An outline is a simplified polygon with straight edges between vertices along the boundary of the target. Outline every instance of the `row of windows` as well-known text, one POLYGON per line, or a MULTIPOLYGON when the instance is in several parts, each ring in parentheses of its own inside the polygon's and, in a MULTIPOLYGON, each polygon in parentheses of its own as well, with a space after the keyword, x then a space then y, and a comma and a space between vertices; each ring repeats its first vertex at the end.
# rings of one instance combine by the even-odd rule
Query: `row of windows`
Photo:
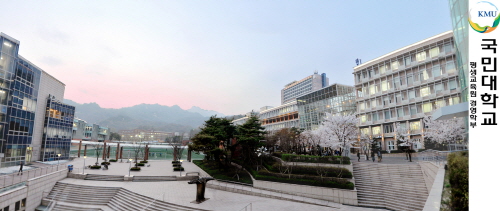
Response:
POLYGON ((394 71, 403 69, 406 67, 411 66, 413 62, 420 62, 424 61, 428 58, 434 58, 438 57, 440 53, 448 54, 452 52, 453 46, 451 42, 449 42, 442 45, 436 46, 429 49, 423 50, 413 53, 408 54, 408 55, 397 58, 393 58, 390 60, 380 63, 379 64, 356 73, 356 79, 358 83, 361 82, 361 79, 368 79, 373 77, 377 77, 379 74, 383 74, 387 71, 392 70, 394 71))
POLYGON ((392 103, 399 103, 405 100, 414 99, 420 97, 424 97, 436 94, 444 93, 445 90, 456 90, 458 85, 456 79, 451 79, 448 81, 441 81, 428 85, 414 88, 397 92, 363 101, 358 101, 358 110, 361 112, 365 110, 370 108, 374 109, 378 106, 387 106, 392 103))
POLYGON ((363 124, 369 121, 376 121, 384 119, 388 120, 389 119, 399 117, 404 117, 408 115, 414 115, 424 113, 428 113, 438 109, 442 107, 453 105, 460 103, 460 96, 453 96, 455 97, 450 97, 424 102, 392 108, 360 115, 360 123, 363 124))
MULTIPOLYGON (((375 126, 371 127, 371 130, 369 127, 361 128, 360 129, 361 134, 368 136, 370 135, 375 136, 381 135, 383 134, 388 135, 392 135, 394 134, 390 134, 395 132, 395 127, 396 121, 395 123, 387 124, 380 126, 375 126)), ((410 121, 409 124, 409 130, 410 134, 412 134, 421 133, 422 127, 421 121, 419 120, 417 121, 410 121)), ((400 122, 400 127, 404 130, 408 130, 407 124, 406 121, 404 122, 400 122)))

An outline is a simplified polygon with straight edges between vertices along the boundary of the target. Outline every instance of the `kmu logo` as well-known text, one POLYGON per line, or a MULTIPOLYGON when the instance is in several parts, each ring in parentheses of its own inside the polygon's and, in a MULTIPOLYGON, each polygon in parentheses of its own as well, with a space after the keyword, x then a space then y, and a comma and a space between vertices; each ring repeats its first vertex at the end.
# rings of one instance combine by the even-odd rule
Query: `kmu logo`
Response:
POLYGON ((495 30, 499 24, 500 20, 500 16, 498 16, 498 9, 493 3, 486 1, 481 1, 472 6, 472 7, 469 11, 469 16, 468 20, 471 27, 476 31, 480 33, 487 33, 491 32, 495 30))

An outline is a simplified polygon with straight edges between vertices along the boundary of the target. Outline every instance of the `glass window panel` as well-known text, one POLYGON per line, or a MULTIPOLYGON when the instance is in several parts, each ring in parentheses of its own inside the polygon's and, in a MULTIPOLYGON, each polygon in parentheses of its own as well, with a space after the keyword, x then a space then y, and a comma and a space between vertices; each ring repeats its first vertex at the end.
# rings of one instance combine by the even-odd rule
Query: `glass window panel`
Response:
POLYGON ((436 48, 433 48, 429 50, 430 55, 431 59, 433 57, 435 57, 439 55, 439 47, 434 47, 436 48))

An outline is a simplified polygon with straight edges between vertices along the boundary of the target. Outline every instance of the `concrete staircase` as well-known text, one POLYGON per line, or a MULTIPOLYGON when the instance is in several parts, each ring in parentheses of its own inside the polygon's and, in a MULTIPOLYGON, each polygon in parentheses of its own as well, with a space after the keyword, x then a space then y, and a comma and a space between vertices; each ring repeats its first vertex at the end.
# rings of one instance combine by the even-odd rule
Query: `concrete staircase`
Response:
POLYGON ((186 211, 190 210, 199 211, 206 211, 206 210, 179 205, 162 201, 162 199, 158 199, 156 200, 150 197, 135 193, 130 191, 126 189, 121 189, 113 199, 109 202, 108 206, 112 209, 118 211, 138 211, 142 210, 155 211, 163 211, 167 210, 178 211, 186 211))
POLYGON ((52 210, 79 211, 96 211, 100 210, 131 211, 138 211, 142 210, 161 211, 169 210, 174 211, 207 211, 205 210, 171 203, 162 201, 164 199, 154 199, 128 190, 120 187, 111 187, 93 186, 77 185, 68 183, 58 182, 57 183, 47 197, 42 200, 42 205, 47 206, 53 199, 56 203, 52 210))
POLYGON ((56 201, 67 202, 73 204, 79 204, 86 205, 84 204, 101 205, 105 205, 116 195, 120 188, 114 187, 107 187, 89 186, 77 185, 66 183, 57 182, 49 194, 45 199, 53 199, 56 201))
POLYGON ((108 181, 124 181, 124 176, 116 175, 107 175, 91 174, 87 174, 85 178, 85 180, 91 180, 108 181))
POLYGON ((392 210, 403 211, 419 211, 423 209, 428 196, 428 192, 420 166, 415 164, 391 164, 363 163, 353 162, 354 172, 359 206, 384 208, 392 210))

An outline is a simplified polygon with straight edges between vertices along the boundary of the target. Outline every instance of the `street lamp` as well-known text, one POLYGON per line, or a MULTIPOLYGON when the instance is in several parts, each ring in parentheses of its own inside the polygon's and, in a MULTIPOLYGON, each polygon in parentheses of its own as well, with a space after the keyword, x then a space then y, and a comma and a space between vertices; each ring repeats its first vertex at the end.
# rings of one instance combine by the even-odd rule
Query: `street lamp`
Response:
POLYGON ((129 176, 130 178, 130 174, 131 168, 132 158, 129 158, 129 163, 130 161, 129 168, 129 176))
POLYGON ((85 161, 87 157, 88 156, 84 156, 84 160, 83 173, 84 174, 85 165, 85 161))
POLYGON ((180 176, 182 176, 182 164, 183 160, 180 160, 180 164, 181 164, 179 167, 180 176))
POLYGON ((58 164, 57 169, 58 171, 59 163, 59 162, 61 154, 57 154, 58 156, 58 164))

